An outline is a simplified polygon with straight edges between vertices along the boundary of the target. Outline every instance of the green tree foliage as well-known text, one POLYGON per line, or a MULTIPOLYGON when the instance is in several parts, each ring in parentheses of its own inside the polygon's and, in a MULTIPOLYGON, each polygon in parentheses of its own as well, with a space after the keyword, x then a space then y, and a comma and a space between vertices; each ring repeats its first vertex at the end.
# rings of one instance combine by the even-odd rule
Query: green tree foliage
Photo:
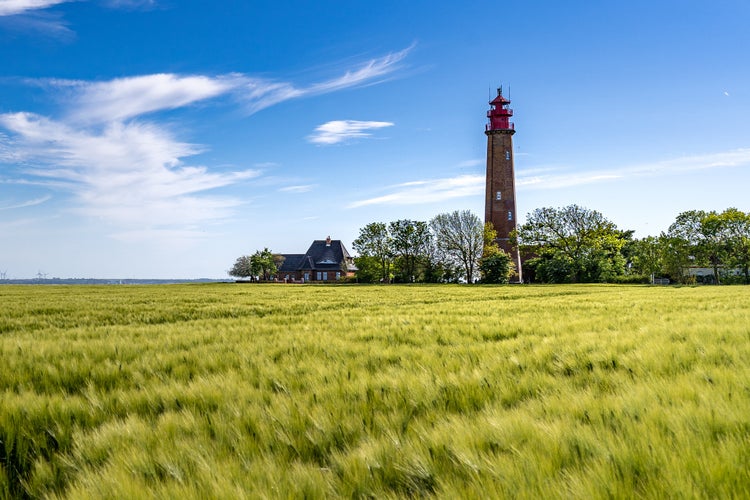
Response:
POLYGON ((510 255, 497 245, 497 232, 492 223, 485 223, 483 227, 483 250, 479 265, 482 283, 497 284, 505 284, 509 282, 510 278, 516 271, 515 266, 510 255))
POLYGON ((432 243, 432 235, 426 222, 403 219, 389 223, 389 232, 392 238, 392 249, 395 256, 396 272, 397 279, 402 282, 423 281, 423 266, 427 259, 428 252, 432 243))
POLYGON ((359 253, 360 257, 367 257, 366 261, 361 259, 356 262, 357 266, 361 271, 357 273, 358 278, 366 282, 380 281, 384 283, 390 282, 390 277, 393 264, 393 240, 388 230, 388 226, 384 223, 378 222, 374 222, 360 229, 360 233, 357 239, 354 240, 352 246, 359 253), (379 277, 374 280, 371 272, 373 259, 379 266, 379 277))
POLYGON ((228 272, 230 276, 242 278, 249 277, 253 275, 250 256, 239 256, 232 267, 228 272))
POLYGON ((390 281, 388 276, 384 279, 383 279, 381 263, 376 257, 365 255, 360 255, 354 259, 357 268, 356 275, 357 281, 361 283, 386 283, 390 281))
POLYGON ((476 278, 478 263, 482 255, 484 226, 478 216, 466 210, 440 214, 431 219, 430 226, 433 232, 435 244, 444 257, 443 262, 453 265, 461 269, 461 276, 468 283, 473 283, 476 278))
POLYGON ((278 257, 271 252, 267 247, 262 251, 256 251, 250 258, 250 263, 252 274, 253 276, 257 276, 262 280, 266 281, 271 279, 278 269, 276 264, 278 261, 278 257))
POLYGON ((718 269, 724 259, 724 247, 721 236, 721 222, 716 212, 707 212, 700 210, 691 210, 679 214, 673 224, 669 227, 668 236, 682 241, 689 250, 689 264, 704 266, 711 266, 713 270, 714 282, 721 283, 718 269))
POLYGON ((538 208, 530 214, 526 223, 518 228, 517 235, 521 248, 525 253, 537 255, 526 263, 534 270, 537 280, 554 283, 599 282, 608 282, 616 276, 624 274, 625 260, 621 251, 631 233, 618 230, 614 223, 607 220, 601 213, 574 205, 558 209, 552 208, 538 208))
POLYGON ((648 236, 642 239, 638 239, 627 242, 623 248, 623 252, 628 261, 629 270, 631 275, 641 275, 649 277, 649 282, 653 283, 656 275, 660 273, 663 268, 663 261, 660 240, 658 237, 648 236))
POLYGON ((658 238, 659 250, 662 261, 662 272, 675 281, 685 284, 693 283, 694 279, 686 272, 692 262, 693 256, 690 242, 679 237, 663 233, 658 238))
POLYGON ((490 255, 483 257, 479 265, 483 283, 494 284, 507 284, 510 278, 515 272, 511 257, 508 253, 501 249, 499 251, 490 255))
POLYGON ((665 251, 682 269, 682 275, 690 265, 712 267, 714 283, 720 284, 723 279, 722 270, 739 269, 746 283, 750 282, 750 215, 735 208, 728 208, 724 212, 693 210, 680 213, 669 229, 667 236, 672 246, 665 251))
POLYGON ((735 208, 729 208, 721 214, 723 225, 723 233, 727 241, 728 246, 727 257, 727 265, 739 269, 743 275, 745 284, 750 284, 750 213, 745 213, 735 208))

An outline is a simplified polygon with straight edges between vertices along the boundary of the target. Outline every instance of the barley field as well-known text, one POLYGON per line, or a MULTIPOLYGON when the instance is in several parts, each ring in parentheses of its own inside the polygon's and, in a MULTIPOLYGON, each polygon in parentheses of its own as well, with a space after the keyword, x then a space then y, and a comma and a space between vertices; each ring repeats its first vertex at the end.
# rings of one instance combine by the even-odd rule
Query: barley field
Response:
POLYGON ((750 287, 549 286, 324 286, 203 284, 146 286, 0 286, 0 498, 389 498, 412 497, 476 498, 750 498, 750 287))

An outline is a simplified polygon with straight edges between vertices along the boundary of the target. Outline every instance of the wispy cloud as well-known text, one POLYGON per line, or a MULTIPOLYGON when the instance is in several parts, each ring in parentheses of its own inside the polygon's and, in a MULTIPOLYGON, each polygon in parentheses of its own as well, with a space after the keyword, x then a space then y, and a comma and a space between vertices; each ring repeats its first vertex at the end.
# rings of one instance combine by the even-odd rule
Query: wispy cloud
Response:
MULTIPOLYGON (((209 148, 178 140, 166 125, 159 123, 159 112, 227 98, 244 102, 250 113, 283 101, 370 83, 395 70, 409 49, 371 61, 330 81, 304 87, 234 73, 220 76, 163 74, 143 75, 98 82, 71 80, 39 80, 31 82, 53 92, 62 103, 63 110, 57 118, 28 112, 0 113, 0 126, 7 134, 0 133, 0 163, 12 164, 23 176, 14 180, 72 194, 76 204, 69 210, 108 222, 120 238, 129 239, 155 235, 205 235, 200 228, 228 219, 244 201, 213 191, 258 177, 262 171, 256 168, 227 172, 223 169, 190 164, 190 158, 209 148)), ((342 122, 345 126, 328 128, 328 143, 350 137, 366 137, 367 130, 393 125, 386 122, 342 122)), ((300 193, 313 186, 296 185, 286 187, 285 192, 300 193)))
POLYGON ((388 194, 354 202, 349 204, 347 208, 354 208, 373 205, 406 205, 432 203, 456 198, 481 196, 484 189, 485 179, 484 175, 462 175, 456 177, 417 181, 399 184, 391 187, 392 192, 388 194))
MULTIPOLYGON (((516 187, 524 190, 537 189, 561 189, 590 184, 608 182, 616 182, 623 179, 676 175, 681 175, 689 172, 719 168, 750 167, 750 148, 710 154, 691 156, 615 169, 583 172, 565 172, 562 167, 548 168, 537 168, 520 173, 516 180, 516 187)), ((348 204, 348 208, 354 208, 373 205, 403 205, 433 203, 455 198, 482 196, 485 185, 485 175, 463 175, 459 176, 403 183, 387 188, 388 194, 361 200, 348 204)))
MULTIPOLYGON (((61 13, 52 8, 60 4, 71 3, 80 0, 0 0, 0 29, 25 33, 31 33, 37 36, 50 37, 62 40, 72 39, 75 35, 68 25, 61 13)), ((155 5, 155 0, 104 0, 99 2, 107 7, 121 9, 149 8, 155 5)))
POLYGON ((8 16, 22 14, 31 11, 43 9, 50 7, 54 5, 68 2, 69 0, 3 0, 0 4, 0 16, 8 16))
POLYGON ((340 120, 327 122, 315 128, 315 133, 309 136, 308 139, 311 143, 331 145, 355 138, 371 137, 371 134, 366 131, 393 126, 394 124, 390 122, 370 121, 340 120))
POLYGON ((486 161, 485 159, 470 159, 472 160, 467 160, 460 162, 457 166, 460 168, 467 168, 476 167, 482 165, 484 165, 486 161))
POLYGON ((116 79, 111 81, 90 83, 85 82, 58 81, 53 83, 64 88, 72 88, 74 93, 71 105, 73 119, 91 122, 119 121, 156 111, 180 108, 195 102, 219 96, 237 87, 237 78, 231 77, 185 76, 170 74, 154 74, 148 75, 116 79))
POLYGON ((315 84, 307 88, 304 92, 308 94, 319 94, 366 84, 376 83, 383 77, 390 74, 395 70, 398 69, 401 62, 413 49, 414 44, 404 49, 395 53, 391 53, 383 57, 370 60, 357 69, 352 71, 347 71, 343 76, 323 82, 315 84))
POLYGON ((611 169, 591 171, 567 172, 563 168, 551 169, 534 169, 534 171, 520 172, 516 184, 519 187, 526 189, 559 189, 588 184, 607 182, 615 182, 621 179, 627 179, 675 175, 692 171, 720 168, 750 166, 750 148, 746 148, 723 152, 690 156, 611 169))
POLYGON ((289 186, 283 187, 279 189, 280 192, 297 193, 305 193, 310 191, 316 186, 312 184, 307 185, 299 185, 289 186))
POLYGON ((305 86, 296 86, 289 82, 281 82, 256 78, 246 78, 236 82, 241 83, 240 88, 250 114, 287 100, 323 94, 345 89, 380 83, 386 77, 402 67, 401 63, 413 49, 414 44, 400 51, 388 54, 382 57, 369 60, 356 69, 346 71, 342 76, 305 86))
POLYGON ((41 197, 14 204, 6 205, 0 205, 0 211, 16 209, 24 208, 39 205, 53 198, 49 195, 41 197))
POLYGON ((378 83, 380 78, 397 70, 411 48, 368 61, 357 70, 345 72, 343 76, 305 87, 288 82, 278 81, 237 73, 221 75, 182 75, 166 73, 134 76, 99 82, 92 82, 73 80, 39 80, 33 83, 53 88, 62 94, 62 98, 67 99, 71 119, 88 123, 125 120, 148 113, 180 108, 201 101, 224 96, 243 103, 248 114, 253 114, 261 110, 288 100, 313 96, 368 84, 378 83))
POLYGON ((195 145, 178 142, 163 130, 153 125, 133 123, 128 124, 112 123, 99 132, 75 129, 66 124, 28 113, 0 114, 0 125, 18 135, 16 153, 25 165, 37 165, 25 168, 26 175, 53 180, 58 187, 74 194, 79 204, 74 210, 88 216, 98 217, 126 228, 132 227, 172 231, 200 223, 213 222, 226 218, 241 201, 224 196, 207 196, 205 192, 257 176, 259 172, 254 169, 227 173, 210 173, 206 167, 186 165, 182 160, 198 153, 201 149, 195 145))

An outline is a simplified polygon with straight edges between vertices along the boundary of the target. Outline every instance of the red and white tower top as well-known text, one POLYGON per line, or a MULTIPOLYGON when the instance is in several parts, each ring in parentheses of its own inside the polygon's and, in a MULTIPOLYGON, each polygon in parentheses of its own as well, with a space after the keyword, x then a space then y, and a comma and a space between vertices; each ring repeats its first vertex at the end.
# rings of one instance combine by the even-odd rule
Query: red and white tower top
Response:
POLYGON ((514 131, 514 123, 510 122, 510 119, 513 115, 513 110, 509 108, 510 100, 505 98, 502 94, 502 87, 497 88, 497 97, 489 102, 490 106, 490 110, 488 110, 487 115, 489 122, 486 126, 487 131, 503 130, 514 131))

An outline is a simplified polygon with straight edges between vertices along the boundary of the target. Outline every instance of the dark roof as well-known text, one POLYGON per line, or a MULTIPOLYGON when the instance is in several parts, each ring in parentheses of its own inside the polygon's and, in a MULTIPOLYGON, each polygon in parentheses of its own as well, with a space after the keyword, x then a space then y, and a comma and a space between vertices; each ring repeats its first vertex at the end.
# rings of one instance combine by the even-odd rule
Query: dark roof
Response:
POLYGON ((304 254, 282 254, 284 260, 282 264, 278 270, 279 273, 284 272, 292 272, 296 271, 301 262, 305 256, 304 254))
POLYGON ((285 260, 278 272, 288 272, 308 270, 317 271, 331 271, 356 270, 353 264, 352 258, 340 240, 315 240, 304 255, 296 254, 283 254, 285 260))

